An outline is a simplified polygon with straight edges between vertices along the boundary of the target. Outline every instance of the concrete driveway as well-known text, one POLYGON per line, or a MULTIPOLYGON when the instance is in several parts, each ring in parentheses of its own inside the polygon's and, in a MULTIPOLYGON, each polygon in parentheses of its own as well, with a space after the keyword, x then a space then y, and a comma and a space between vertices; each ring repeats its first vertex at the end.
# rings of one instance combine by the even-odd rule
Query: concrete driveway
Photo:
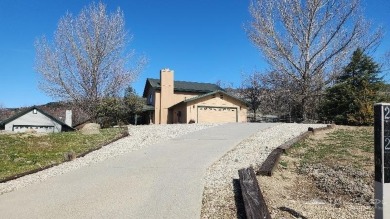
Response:
POLYGON ((203 187, 203 177, 207 167, 217 160, 241 141, 260 130, 273 126, 275 124, 263 124, 243 123, 241 124, 226 124, 191 133, 187 135, 150 146, 140 150, 79 169, 21 189, 13 192, 0 195, 0 218, 200 218, 203 187))

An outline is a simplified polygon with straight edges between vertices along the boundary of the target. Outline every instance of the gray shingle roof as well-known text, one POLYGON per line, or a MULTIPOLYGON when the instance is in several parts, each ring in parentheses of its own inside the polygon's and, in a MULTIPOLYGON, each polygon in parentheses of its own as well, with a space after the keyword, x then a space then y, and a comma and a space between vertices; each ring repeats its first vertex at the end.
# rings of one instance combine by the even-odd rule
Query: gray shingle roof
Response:
MULTIPOLYGON (((216 84, 208 83, 189 82, 185 81, 174 81, 174 91, 179 92, 188 92, 203 93, 207 93, 212 92, 218 90, 224 90, 216 84)), ((160 79, 156 79, 148 78, 146 83, 150 85, 153 89, 160 90, 161 88, 160 79)))

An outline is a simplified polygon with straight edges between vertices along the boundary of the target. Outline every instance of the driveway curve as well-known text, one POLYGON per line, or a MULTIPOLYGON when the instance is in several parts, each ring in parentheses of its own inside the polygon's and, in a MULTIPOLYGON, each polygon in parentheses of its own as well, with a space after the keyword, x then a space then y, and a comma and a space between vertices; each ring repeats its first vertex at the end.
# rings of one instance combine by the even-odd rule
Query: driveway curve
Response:
POLYGON ((202 130, 156 144, 143 149, 126 154, 122 156, 106 160, 100 163, 93 164, 18 190, 0 195, 0 218, 199 218, 202 204, 203 177, 207 168, 244 139, 261 130, 274 126, 276 124, 255 123, 243 123, 241 124, 225 124, 202 130))

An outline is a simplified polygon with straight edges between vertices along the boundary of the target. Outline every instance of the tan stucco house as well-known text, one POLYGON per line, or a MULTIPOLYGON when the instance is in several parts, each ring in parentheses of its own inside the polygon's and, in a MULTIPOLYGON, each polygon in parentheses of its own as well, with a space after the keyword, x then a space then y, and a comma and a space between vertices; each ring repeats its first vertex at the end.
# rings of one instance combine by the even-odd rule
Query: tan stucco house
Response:
POLYGON ((194 123, 212 123, 235 122, 247 122, 247 106, 245 102, 227 93, 216 84, 192 82, 180 81, 174 81, 174 71, 167 69, 160 70, 160 79, 155 79, 147 78, 144 90, 143 97, 147 99, 147 105, 145 108, 149 122, 155 124, 184 123, 196 122, 194 123))

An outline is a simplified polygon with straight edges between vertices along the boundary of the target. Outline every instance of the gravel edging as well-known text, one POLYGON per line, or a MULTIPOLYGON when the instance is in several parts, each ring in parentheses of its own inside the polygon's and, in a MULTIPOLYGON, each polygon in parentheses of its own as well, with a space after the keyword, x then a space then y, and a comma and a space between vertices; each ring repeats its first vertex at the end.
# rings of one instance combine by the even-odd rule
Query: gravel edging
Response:
POLYGON ((72 161, 63 163, 59 165, 41 171, 33 174, 28 175, 6 182, 0 184, 0 195, 6 193, 28 186, 28 185, 44 181, 52 177, 60 175, 80 168, 89 165, 122 155, 137 150, 144 148, 150 145, 154 144, 200 130, 211 127, 216 126, 216 124, 171 124, 169 125, 152 125, 128 126, 129 136, 102 147, 101 149, 93 151, 82 157, 80 157, 72 161))
POLYGON ((309 127, 318 128, 327 126, 323 124, 300 124, 290 123, 288 124, 281 124, 258 132, 240 143, 233 149, 226 154, 219 160, 209 167, 204 178, 204 190, 202 204, 202 209, 201 218, 241 218, 243 215, 237 215, 237 208, 235 200, 237 197, 233 182, 238 179, 238 170, 242 168, 246 168, 250 166, 256 166, 262 163, 274 149, 291 139, 307 131, 309 127))

